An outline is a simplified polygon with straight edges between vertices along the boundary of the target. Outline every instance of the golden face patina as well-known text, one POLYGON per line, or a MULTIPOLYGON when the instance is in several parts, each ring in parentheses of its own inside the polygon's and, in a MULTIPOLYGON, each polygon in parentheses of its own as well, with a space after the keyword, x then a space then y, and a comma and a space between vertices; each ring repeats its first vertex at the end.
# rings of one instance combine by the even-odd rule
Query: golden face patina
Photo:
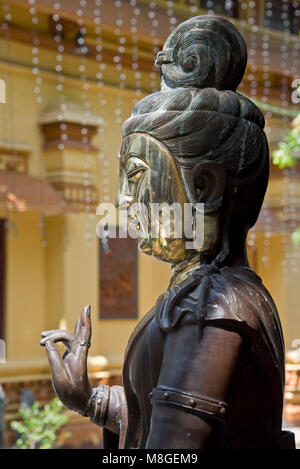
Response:
MULTIPOLYGON (((165 237, 166 225, 160 213, 159 220, 159 233, 158 237, 151 236, 151 222, 150 218, 151 210, 150 206, 154 203, 159 204, 165 203, 169 205, 179 203, 182 208, 182 218, 184 211, 184 204, 189 202, 185 192, 179 169, 174 159, 166 147, 160 142, 147 134, 139 133, 134 133, 124 139, 121 150, 119 180, 116 202, 117 207, 121 209, 128 209, 132 203, 141 203, 147 207, 149 220, 145 238, 138 237, 138 244, 140 251, 165 261, 175 263, 194 257, 196 251, 186 248, 186 239, 183 233, 181 238, 174 238, 174 219, 170 218, 169 237, 165 237)), ((128 219, 131 226, 136 226, 136 220, 132 217, 128 219)))

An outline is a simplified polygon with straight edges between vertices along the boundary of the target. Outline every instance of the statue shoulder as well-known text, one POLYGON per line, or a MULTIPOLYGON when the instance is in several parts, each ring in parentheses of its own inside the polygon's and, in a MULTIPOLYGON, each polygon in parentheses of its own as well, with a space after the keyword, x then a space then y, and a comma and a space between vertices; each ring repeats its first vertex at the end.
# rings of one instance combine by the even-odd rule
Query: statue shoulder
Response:
POLYGON ((282 383, 284 374, 284 344, 282 331, 277 309, 271 296, 256 273, 247 267, 222 267, 219 271, 207 276, 203 276, 196 285, 191 283, 192 287, 190 291, 185 284, 185 290, 178 287, 177 291, 170 291, 163 295, 157 304, 155 313, 156 319, 161 329, 168 333, 184 326, 192 326, 197 327, 200 333, 208 325, 238 333, 249 343, 259 358, 269 356, 280 371, 282 383))
POLYGON ((177 292, 168 291, 157 304, 155 315, 161 328, 166 331, 185 325, 199 324, 199 320, 204 325, 209 323, 212 325, 240 330, 247 328, 257 332, 268 331, 272 336, 277 335, 279 342, 283 341, 280 322, 275 304, 271 296, 256 273, 247 267, 223 267, 220 271, 201 278, 196 286, 186 294, 182 294, 179 286, 177 292), (173 300, 178 296, 178 302, 173 300))
POLYGON ((260 329, 262 323, 273 322, 279 322, 278 313, 274 302, 270 294, 263 284, 261 279, 254 271, 247 267, 224 267, 221 272, 221 275, 217 276, 213 279, 207 304, 207 320, 221 319, 234 320, 245 323, 250 327, 254 329, 260 329))

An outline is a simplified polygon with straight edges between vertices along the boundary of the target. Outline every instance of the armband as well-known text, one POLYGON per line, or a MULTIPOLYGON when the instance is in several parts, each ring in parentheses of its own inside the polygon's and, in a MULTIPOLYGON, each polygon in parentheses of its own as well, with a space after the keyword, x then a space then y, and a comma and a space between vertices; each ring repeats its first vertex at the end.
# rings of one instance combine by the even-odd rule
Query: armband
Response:
POLYGON ((220 421, 224 421, 230 408, 226 403, 206 396, 202 396, 188 393, 174 389, 157 387, 153 389, 149 396, 153 405, 159 404, 160 405, 164 405, 173 406, 184 409, 194 414, 201 416, 203 413, 220 421))

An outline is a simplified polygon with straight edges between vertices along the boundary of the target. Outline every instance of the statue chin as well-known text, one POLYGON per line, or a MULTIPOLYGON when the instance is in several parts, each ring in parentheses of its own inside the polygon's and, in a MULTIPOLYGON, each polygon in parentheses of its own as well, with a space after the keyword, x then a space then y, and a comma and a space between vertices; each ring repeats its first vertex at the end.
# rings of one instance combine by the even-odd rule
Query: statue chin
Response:
POLYGON ((145 254, 150 255, 152 254, 151 243, 148 242, 150 241, 144 238, 139 238, 138 241, 138 247, 139 251, 145 254))
POLYGON ((159 238, 151 239, 139 238, 138 245, 139 251, 145 254, 150 255, 155 259, 173 264, 187 259, 197 253, 193 250, 186 250, 185 247, 186 239, 179 239, 165 238, 161 237, 159 238))
POLYGON ((187 247, 187 243, 191 243, 192 240, 184 238, 168 238, 161 236, 158 238, 151 238, 149 232, 147 236, 138 238, 138 247, 139 251, 145 254, 150 255, 155 259, 173 264, 181 262, 191 258, 201 253, 212 255, 216 251, 220 241, 219 218, 219 213, 207 214, 204 218, 204 238, 201 247, 193 249, 187 247))

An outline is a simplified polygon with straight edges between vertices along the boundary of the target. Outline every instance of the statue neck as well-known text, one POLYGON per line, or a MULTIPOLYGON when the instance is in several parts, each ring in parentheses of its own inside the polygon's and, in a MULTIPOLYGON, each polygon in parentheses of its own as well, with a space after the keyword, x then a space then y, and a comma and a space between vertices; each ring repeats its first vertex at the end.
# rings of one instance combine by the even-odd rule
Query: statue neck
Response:
POLYGON ((173 264, 172 268, 173 274, 173 275, 170 281, 170 287, 172 287, 180 283, 191 275, 194 271, 199 269, 201 265, 201 257, 199 253, 195 253, 193 256, 180 262, 173 264))
MULTIPOLYGON (((232 267, 245 266, 249 266, 246 247, 246 242, 247 232, 241 229, 238 230, 234 229, 229 232, 229 253, 226 260, 225 265, 232 267)), ((180 283, 189 277, 204 264, 208 264, 214 259, 208 256, 204 253, 195 253, 190 257, 180 262, 173 264, 172 268, 173 274, 171 278, 169 287, 172 287, 180 283)))

